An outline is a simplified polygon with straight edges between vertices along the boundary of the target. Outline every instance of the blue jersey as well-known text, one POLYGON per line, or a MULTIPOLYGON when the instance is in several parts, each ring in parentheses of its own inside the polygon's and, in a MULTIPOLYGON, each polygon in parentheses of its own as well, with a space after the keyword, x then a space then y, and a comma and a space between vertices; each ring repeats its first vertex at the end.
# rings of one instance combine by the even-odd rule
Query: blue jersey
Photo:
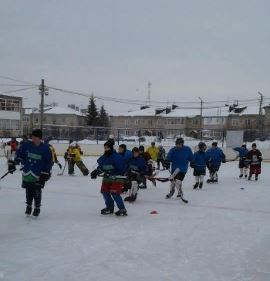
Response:
POLYGON ((236 151, 239 153, 240 160, 244 160, 242 159, 245 158, 248 152, 248 149, 244 147, 236 147, 232 149, 236 151))
POLYGON ((194 163, 195 169, 201 171, 201 170, 205 170, 207 162, 209 159, 207 154, 203 151, 196 151, 198 152, 194 153, 194 163))
POLYGON ((41 172, 45 172, 49 173, 51 170, 53 162, 51 150, 47 144, 41 143, 37 146, 31 141, 27 141, 22 143, 18 150, 17 149, 15 160, 20 161, 23 165, 23 181, 28 182, 33 182, 38 181, 41 172))
POLYGON ((171 148, 167 156, 167 158, 171 163, 171 173, 173 173, 177 168, 182 172, 186 173, 188 169, 188 163, 192 161, 193 161, 193 154, 191 150, 188 146, 182 146, 184 147, 180 148, 175 147, 171 148))
POLYGON ((225 156, 221 148, 216 147, 218 148, 211 148, 206 151, 206 154, 209 160, 208 160, 211 165, 219 167, 220 166, 222 161, 225 160, 225 156))
POLYGON ((146 162, 142 156, 139 156, 135 158, 133 157, 131 158, 128 165, 128 170, 133 170, 140 173, 140 174, 145 175, 147 172, 147 167, 146 162))
POLYGON ((109 156, 105 155, 103 155, 97 160, 98 164, 98 169, 104 172, 105 174, 110 176, 123 175, 125 171, 125 164, 122 156, 120 156, 117 152, 113 150, 111 154, 109 156))
POLYGON ((125 171, 128 167, 128 164, 133 155, 131 151, 129 150, 127 150, 123 153, 119 153, 119 155, 123 158, 125 166, 125 171))

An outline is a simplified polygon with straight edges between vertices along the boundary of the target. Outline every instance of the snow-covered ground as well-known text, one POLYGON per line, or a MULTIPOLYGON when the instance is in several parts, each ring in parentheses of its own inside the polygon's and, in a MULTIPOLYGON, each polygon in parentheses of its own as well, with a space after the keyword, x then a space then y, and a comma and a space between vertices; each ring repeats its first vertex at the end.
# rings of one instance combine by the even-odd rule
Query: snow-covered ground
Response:
MULTIPOLYGON (((216 185, 205 185, 203 189, 198 191, 192 190, 193 178, 190 170, 184 182, 184 195, 189 201, 188 206, 176 199, 167 200, 163 198, 168 190, 168 183, 158 183, 156 188, 149 184, 148 190, 140 190, 137 203, 127 206, 128 217, 100 216, 100 210, 105 205, 99 191, 101 179, 93 180, 88 177, 82 177, 78 171, 75 177, 57 176, 58 167, 54 167, 53 176, 44 190, 41 214, 38 219, 25 217, 24 213, 25 205, 24 190, 20 188, 20 171, 8 176, 0 182, 0 280, 11 281, 76 281, 128 281, 148 280, 166 281, 270 281, 270 164, 263 163, 263 174, 258 182, 238 179, 237 162, 224 164, 220 173, 220 183, 216 185), (151 215, 151 210, 156 210, 159 214, 151 215)), ((85 158, 85 162, 90 170, 95 163, 96 158, 85 158)), ((0 171, 2 175, 6 170, 4 159, 0 159, 0 171)))

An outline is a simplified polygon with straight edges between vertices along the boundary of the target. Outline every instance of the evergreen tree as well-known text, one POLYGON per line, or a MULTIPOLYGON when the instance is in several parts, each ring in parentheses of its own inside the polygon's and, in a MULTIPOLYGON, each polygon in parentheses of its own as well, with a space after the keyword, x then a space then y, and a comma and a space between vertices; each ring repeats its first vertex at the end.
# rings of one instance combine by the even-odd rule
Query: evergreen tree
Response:
POLYGON ((98 123, 100 125, 98 126, 107 127, 109 126, 109 117, 103 105, 102 105, 99 112, 99 118, 98 116, 99 121, 98 123))
POLYGON ((90 126, 97 126, 98 116, 99 115, 96 104, 95 99, 93 95, 94 94, 92 94, 89 101, 88 109, 87 120, 87 124, 90 126))

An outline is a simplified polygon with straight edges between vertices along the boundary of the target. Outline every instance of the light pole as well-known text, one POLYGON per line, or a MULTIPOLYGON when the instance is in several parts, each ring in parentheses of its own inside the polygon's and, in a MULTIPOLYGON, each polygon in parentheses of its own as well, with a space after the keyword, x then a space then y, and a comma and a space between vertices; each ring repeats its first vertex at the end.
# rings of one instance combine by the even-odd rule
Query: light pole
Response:
POLYGON ((40 110, 40 128, 42 132, 43 130, 43 124, 44 108, 44 96, 47 95, 48 95, 48 89, 49 88, 45 87, 44 79, 41 80, 41 85, 39 87, 41 97, 40 110))
POLYGON ((199 97, 200 103, 200 141, 202 141, 203 135, 203 99, 202 101, 201 97, 199 97))

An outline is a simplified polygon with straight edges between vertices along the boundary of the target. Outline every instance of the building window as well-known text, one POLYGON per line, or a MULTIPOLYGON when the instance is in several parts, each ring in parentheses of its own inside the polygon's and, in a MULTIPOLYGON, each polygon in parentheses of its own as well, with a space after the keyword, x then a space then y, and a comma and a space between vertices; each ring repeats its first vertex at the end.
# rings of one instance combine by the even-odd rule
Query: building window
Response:
POLYGON ((197 119, 193 119, 192 122, 193 125, 198 125, 198 120, 197 119))
POLYGON ((0 101, 0 110, 7 111, 14 111, 19 112, 20 110, 20 105, 19 100, 17 100, 10 98, 1 98, 0 101))
POLYGON ((250 127, 251 125, 251 120, 249 119, 245 119, 245 125, 246 127, 250 127))
POLYGON ((239 126, 239 120, 237 119, 232 119, 232 126, 239 126))

